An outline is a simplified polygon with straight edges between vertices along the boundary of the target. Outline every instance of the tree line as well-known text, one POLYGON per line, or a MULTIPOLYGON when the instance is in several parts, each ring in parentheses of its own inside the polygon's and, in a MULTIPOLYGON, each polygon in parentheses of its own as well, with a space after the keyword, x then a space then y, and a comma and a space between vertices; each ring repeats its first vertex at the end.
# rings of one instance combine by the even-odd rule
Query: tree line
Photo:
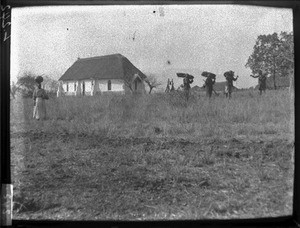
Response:
POLYGON ((293 32, 282 32, 279 34, 275 33, 266 35, 259 35, 256 40, 255 47, 254 45, 253 51, 248 60, 245 66, 246 67, 251 69, 253 74, 257 75, 260 69, 265 69, 268 74, 273 78, 273 86, 276 91, 277 87, 276 81, 278 77, 288 77, 294 73, 294 41, 293 32))

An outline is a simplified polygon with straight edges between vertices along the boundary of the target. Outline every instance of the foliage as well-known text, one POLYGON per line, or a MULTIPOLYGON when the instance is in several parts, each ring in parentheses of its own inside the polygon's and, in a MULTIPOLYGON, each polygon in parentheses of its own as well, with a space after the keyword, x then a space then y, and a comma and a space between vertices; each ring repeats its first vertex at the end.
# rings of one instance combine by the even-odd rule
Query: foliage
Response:
POLYGON ((149 87, 150 91, 149 89, 149 94, 151 94, 151 93, 154 88, 158 88, 162 83, 158 81, 156 77, 154 76, 156 75, 150 74, 145 80, 145 81, 149 87))
POLYGON ((290 62, 290 68, 293 68, 294 58, 294 48, 293 33, 282 32, 281 35, 281 40, 282 44, 280 48, 280 55, 289 62, 290 62))
POLYGON ((276 76, 283 77, 287 76, 290 72, 293 67, 293 33, 281 32, 280 36, 276 33, 265 35, 259 35, 257 39, 254 47, 253 52, 249 58, 245 66, 250 68, 253 74, 257 75, 260 69, 265 69, 269 75, 273 75, 274 89, 276 89, 276 76))
MULTIPOLYGON (((36 84, 35 79, 38 76, 30 72, 25 72, 23 76, 19 77, 16 83, 12 82, 10 90, 10 92, 13 98, 15 98, 17 92, 21 93, 23 97, 32 97, 33 92, 36 84)), ((58 81, 55 80, 47 76, 43 76, 43 81, 42 86, 45 90, 51 94, 55 94, 58 88, 58 81)))
POLYGON ((25 72, 24 75, 18 78, 17 83, 16 83, 19 89, 18 89, 21 93, 23 97, 32 97, 33 92, 35 88, 36 83, 35 80, 36 75, 33 74, 29 72, 25 72))
POLYGON ((20 87, 20 85, 16 84, 18 83, 12 82, 12 84, 10 86, 10 94, 11 94, 13 99, 15 99, 16 94, 20 87))

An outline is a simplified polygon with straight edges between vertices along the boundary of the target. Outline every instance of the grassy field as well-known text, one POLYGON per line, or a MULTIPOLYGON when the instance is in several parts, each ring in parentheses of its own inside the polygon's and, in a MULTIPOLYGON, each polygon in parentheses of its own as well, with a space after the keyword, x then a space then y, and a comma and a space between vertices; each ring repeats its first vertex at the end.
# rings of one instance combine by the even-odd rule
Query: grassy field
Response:
POLYGON ((52 219, 109 220, 113 219, 130 220, 228 218, 247 218, 288 215, 292 213, 293 163, 294 140, 293 104, 287 90, 269 91, 263 96, 259 96, 257 91, 236 92, 230 101, 221 96, 209 100, 203 96, 191 98, 187 104, 180 94, 158 94, 139 96, 106 95, 99 97, 69 97, 53 98, 47 101, 48 118, 45 122, 32 120, 33 100, 19 98, 11 101, 11 143, 12 169, 14 189, 14 219, 52 219))

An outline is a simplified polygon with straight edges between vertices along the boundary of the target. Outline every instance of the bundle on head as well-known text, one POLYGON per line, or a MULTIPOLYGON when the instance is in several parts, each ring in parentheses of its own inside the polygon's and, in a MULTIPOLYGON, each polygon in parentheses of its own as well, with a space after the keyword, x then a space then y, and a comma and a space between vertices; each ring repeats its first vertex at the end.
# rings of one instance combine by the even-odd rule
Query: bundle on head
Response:
POLYGON ((194 79, 194 76, 190 75, 191 74, 181 73, 177 73, 177 76, 183 78, 187 77, 189 79, 194 79))
POLYGON ((225 77, 229 77, 234 75, 234 72, 230 70, 230 71, 225 72, 224 75, 225 77))
POLYGON ((43 82, 43 77, 42 76, 38 76, 35 78, 35 82, 39 84, 43 82))
POLYGON ((217 78, 216 77, 216 75, 212 73, 204 71, 204 73, 203 71, 201 75, 205 77, 217 78))

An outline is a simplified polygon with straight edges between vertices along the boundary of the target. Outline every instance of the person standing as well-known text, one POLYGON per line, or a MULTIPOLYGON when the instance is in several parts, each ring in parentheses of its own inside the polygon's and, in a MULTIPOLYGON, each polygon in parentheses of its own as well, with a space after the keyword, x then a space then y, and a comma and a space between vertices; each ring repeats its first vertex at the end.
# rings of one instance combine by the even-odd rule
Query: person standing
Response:
POLYGON ((45 120, 46 118, 46 107, 45 100, 48 100, 49 98, 44 89, 42 89, 41 84, 43 80, 43 77, 41 76, 37 76, 35 80, 36 84, 36 87, 33 93, 34 107, 33 114, 33 118, 39 120, 45 120))
POLYGON ((260 94, 261 96, 263 91, 264 93, 266 92, 266 88, 267 72, 264 70, 259 70, 258 73, 258 75, 249 75, 254 78, 258 78, 258 82, 260 94))

